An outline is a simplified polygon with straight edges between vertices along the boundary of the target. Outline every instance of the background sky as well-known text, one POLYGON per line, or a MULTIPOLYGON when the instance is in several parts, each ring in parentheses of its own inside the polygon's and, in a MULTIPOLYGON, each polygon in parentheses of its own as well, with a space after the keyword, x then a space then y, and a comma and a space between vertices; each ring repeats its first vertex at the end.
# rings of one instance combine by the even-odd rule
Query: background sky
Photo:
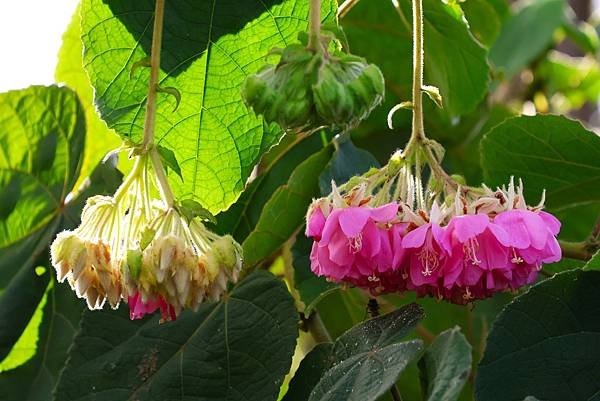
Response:
MULTIPOLYGON (((62 34, 67 26, 79 0, 26 0, 12 1, 4 0, 0 8, 0 93, 12 89, 19 89, 35 84, 47 85, 54 83, 54 71, 62 34)), ((595 9, 600 8, 600 0, 594 0, 595 9)))
POLYGON ((19 89, 35 84, 42 84, 47 85, 54 83, 54 71, 61 42, 62 34, 66 28, 79 0, 21 0, 15 1, 5 0, 0 3, 0 93, 12 89, 19 89))

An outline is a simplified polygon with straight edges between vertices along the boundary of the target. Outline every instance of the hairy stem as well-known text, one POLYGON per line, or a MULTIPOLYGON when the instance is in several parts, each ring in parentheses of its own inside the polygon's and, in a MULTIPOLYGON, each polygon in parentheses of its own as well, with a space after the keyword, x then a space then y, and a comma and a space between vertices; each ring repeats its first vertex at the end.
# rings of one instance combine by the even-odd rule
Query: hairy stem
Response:
POLYGON ((146 110, 144 126, 144 133, 142 145, 142 149, 146 149, 153 144, 154 138, 154 132, 157 104, 157 91, 160 68, 160 60, 162 37, 164 10, 164 0, 156 0, 155 7, 153 33, 150 62, 150 76, 146 106, 146 110))
POLYGON ((423 80, 423 69, 424 65, 423 56, 423 23, 422 0, 413 0, 413 5, 412 9, 413 13, 413 71, 412 94, 413 113, 412 114, 412 127, 411 136, 404 152, 404 156, 409 156, 415 146, 420 147, 426 140, 424 129, 423 116, 422 92, 423 80))
POLYGON ((322 49, 320 29, 321 31, 321 0, 310 0, 309 21, 309 35, 308 48, 319 53, 322 49))

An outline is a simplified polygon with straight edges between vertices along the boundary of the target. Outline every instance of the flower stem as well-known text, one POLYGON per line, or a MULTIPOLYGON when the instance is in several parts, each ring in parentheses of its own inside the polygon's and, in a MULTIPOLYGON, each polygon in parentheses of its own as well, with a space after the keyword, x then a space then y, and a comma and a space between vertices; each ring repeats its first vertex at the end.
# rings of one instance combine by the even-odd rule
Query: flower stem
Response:
POLYGON ((160 60, 162 37, 164 10, 164 0, 156 0, 155 7, 153 32, 150 62, 150 76, 148 90, 144 128, 144 134, 142 144, 142 149, 146 149, 153 144, 154 138, 154 132, 157 104, 157 95, 158 81, 160 69, 160 60))
POLYGON ((309 33, 308 48, 316 52, 321 52, 322 48, 321 39, 321 0, 310 0, 309 21, 309 33))
POLYGON ((161 194, 162 199, 164 200, 168 207, 172 207, 174 204, 174 196, 170 187, 168 183, 167 178, 165 174, 165 170, 160 159, 160 157, 156 148, 152 148, 150 151, 150 155, 153 166, 155 171, 159 189, 161 194))

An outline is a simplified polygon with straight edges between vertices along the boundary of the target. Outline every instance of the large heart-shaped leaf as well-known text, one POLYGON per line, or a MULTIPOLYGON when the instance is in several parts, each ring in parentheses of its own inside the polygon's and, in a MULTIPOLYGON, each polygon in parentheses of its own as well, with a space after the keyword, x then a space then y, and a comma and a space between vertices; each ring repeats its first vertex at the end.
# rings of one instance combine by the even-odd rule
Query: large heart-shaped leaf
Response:
POLYGON ((254 401, 276 400, 284 376, 289 369, 296 341, 298 316, 292 299, 284 284, 269 273, 261 271, 248 276, 218 303, 204 304, 196 313, 188 311, 181 314, 174 323, 159 325, 157 317, 140 321, 130 321, 125 306, 119 312, 109 311, 87 312, 84 316, 80 331, 70 352, 70 358, 61 376, 55 395, 56 401, 81 400, 110 401, 133 400, 169 400, 189 399, 223 401, 243 400, 254 401))
POLYGON ((509 119, 495 127, 484 137, 481 143, 482 164, 486 183, 493 186, 506 184, 511 176, 522 178, 525 184, 526 195, 531 194, 528 200, 532 203, 546 190, 546 205, 552 209, 600 201, 600 136, 585 129, 580 123, 561 116, 544 115, 530 117, 524 116, 509 119))
POLYGON ((418 340, 400 342, 401 338, 407 335, 424 316, 422 308, 416 304, 410 304, 388 314, 362 322, 341 335, 334 343, 321 343, 305 357, 291 382, 284 401, 299 401, 303 400, 316 401, 326 400, 331 401, 374 401, 394 384, 399 374, 421 351, 422 343, 418 340))
MULTIPOLYGON (((487 90, 489 69, 486 59, 486 52, 471 35, 461 15, 457 15, 449 6, 438 0, 425 0, 423 4, 424 10, 425 58, 425 74, 426 84, 438 86, 443 97, 444 107, 450 115, 461 115, 473 110, 482 99, 487 90)), ((370 61, 379 65, 386 79, 386 87, 388 94, 392 93, 396 103, 410 99, 412 61, 411 0, 400 0, 400 15, 390 0, 360 1, 341 21, 348 38, 352 51, 365 57, 370 61), (378 37, 375 46, 373 40, 374 34, 378 37)))
POLYGON ((521 400, 528 396, 547 401, 572 401, 597 400, 600 394, 600 370, 597 365, 600 360, 600 299, 598 295, 600 288, 600 272, 574 270, 559 274, 535 286, 508 305, 494 323, 488 338, 484 357, 480 364, 476 378, 476 398, 480 401, 490 401, 521 400))
POLYGON ((4 288, 20 268, 30 267, 38 255, 47 245, 57 226, 64 204, 65 198, 72 188, 77 176, 85 135, 85 118, 76 94, 67 88, 34 86, 27 89, 0 94, 0 288, 4 288))
MULTIPOLYGON (((179 163, 184 180, 175 177, 170 181, 178 197, 194 197, 213 213, 226 209, 236 200, 253 168, 263 152, 279 140, 281 133, 278 129, 265 129, 261 120, 249 112, 240 98, 240 86, 247 74, 256 72, 265 61, 264 57, 272 47, 281 47, 295 41, 298 32, 307 29, 308 3, 289 0, 270 0, 257 2, 235 1, 166 2, 164 24, 162 69, 159 83, 164 87, 174 87, 181 93, 181 102, 174 112, 176 100, 163 93, 159 96, 155 131, 157 143, 173 150, 179 163)), ((82 9, 82 29, 84 48, 84 64, 95 91, 95 102, 104 120, 121 136, 135 142, 141 140, 149 72, 143 68, 132 69, 135 63, 148 56, 151 42, 154 1, 85 0, 82 9)), ((335 1, 324 1, 322 5, 322 18, 331 22, 335 16, 335 1)))

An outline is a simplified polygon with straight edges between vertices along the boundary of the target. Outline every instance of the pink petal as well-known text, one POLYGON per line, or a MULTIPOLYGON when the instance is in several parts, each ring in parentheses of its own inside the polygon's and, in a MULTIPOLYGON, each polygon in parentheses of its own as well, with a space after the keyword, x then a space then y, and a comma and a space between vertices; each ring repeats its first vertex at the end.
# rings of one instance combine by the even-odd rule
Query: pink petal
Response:
POLYGON ((554 236, 558 235, 561 225, 560 221, 554 216, 551 214, 540 210, 539 215, 542 219, 550 231, 554 236))
POLYGON ((351 237, 355 237, 362 231, 370 216, 370 211, 368 208, 360 207, 352 207, 344 209, 339 209, 343 212, 339 215, 339 223, 342 230, 346 236, 351 237))
POLYGON ((326 220, 320 207, 316 207, 313 212, 308 221, 306 226, 305 235, 308 237, 319 238, 321 237, 326 220))
POLYGON ((372 222, 368 222, 364 227, 361 240, 362 244, 361 254, 367 257, 373 257, 380 252, 381 242, 381 234, 379 230, 376 225, 372 222))
POLYGON ((398 204, 394 203, 390 203, 377 208, 371 209, 371 217, 374 221, 379 222, 389 222, 395 218, 397 214, 398 210, 398 204))
POLYGON ((355 253, 351 253, 349 240, 341 231, 337 231, 331 239, 329 243, 325 245, 328 250, 328 258, 336 264, 339 265, 348 265, 353 263, 355 257, 355 253))
POLYGON ((451 229, 459 242, 465 242, 469 239, 481 234, 485 230, 489 223, 489 217, 484 214, 477 214, 475 215, 468 215, 456 216, 452 218, 449 224, 449 229, 451 229))
POLYGON ((427 223, 407 233, 404 237, 402 241, 402 246, 405 248, 419 248, 424 244, 426 236, 429 231, 431 227, 431 223, 427 223))
POLYGON ((548 236, 548 230, 545 223, 539 215, 533 212, 529 211, 520 211, 524 222, 529 232, 531 242, 531 246, 537 249, 543 249, 546 243, 548 236))
POLYGON ((499 214, 494 218, 494 222, 504 228, 508 235, 511 246, 520 249, 528 248, 531 244, 529 232, 520 214, 515 210, 509 210, 511 211, 506 211, 499 214))

